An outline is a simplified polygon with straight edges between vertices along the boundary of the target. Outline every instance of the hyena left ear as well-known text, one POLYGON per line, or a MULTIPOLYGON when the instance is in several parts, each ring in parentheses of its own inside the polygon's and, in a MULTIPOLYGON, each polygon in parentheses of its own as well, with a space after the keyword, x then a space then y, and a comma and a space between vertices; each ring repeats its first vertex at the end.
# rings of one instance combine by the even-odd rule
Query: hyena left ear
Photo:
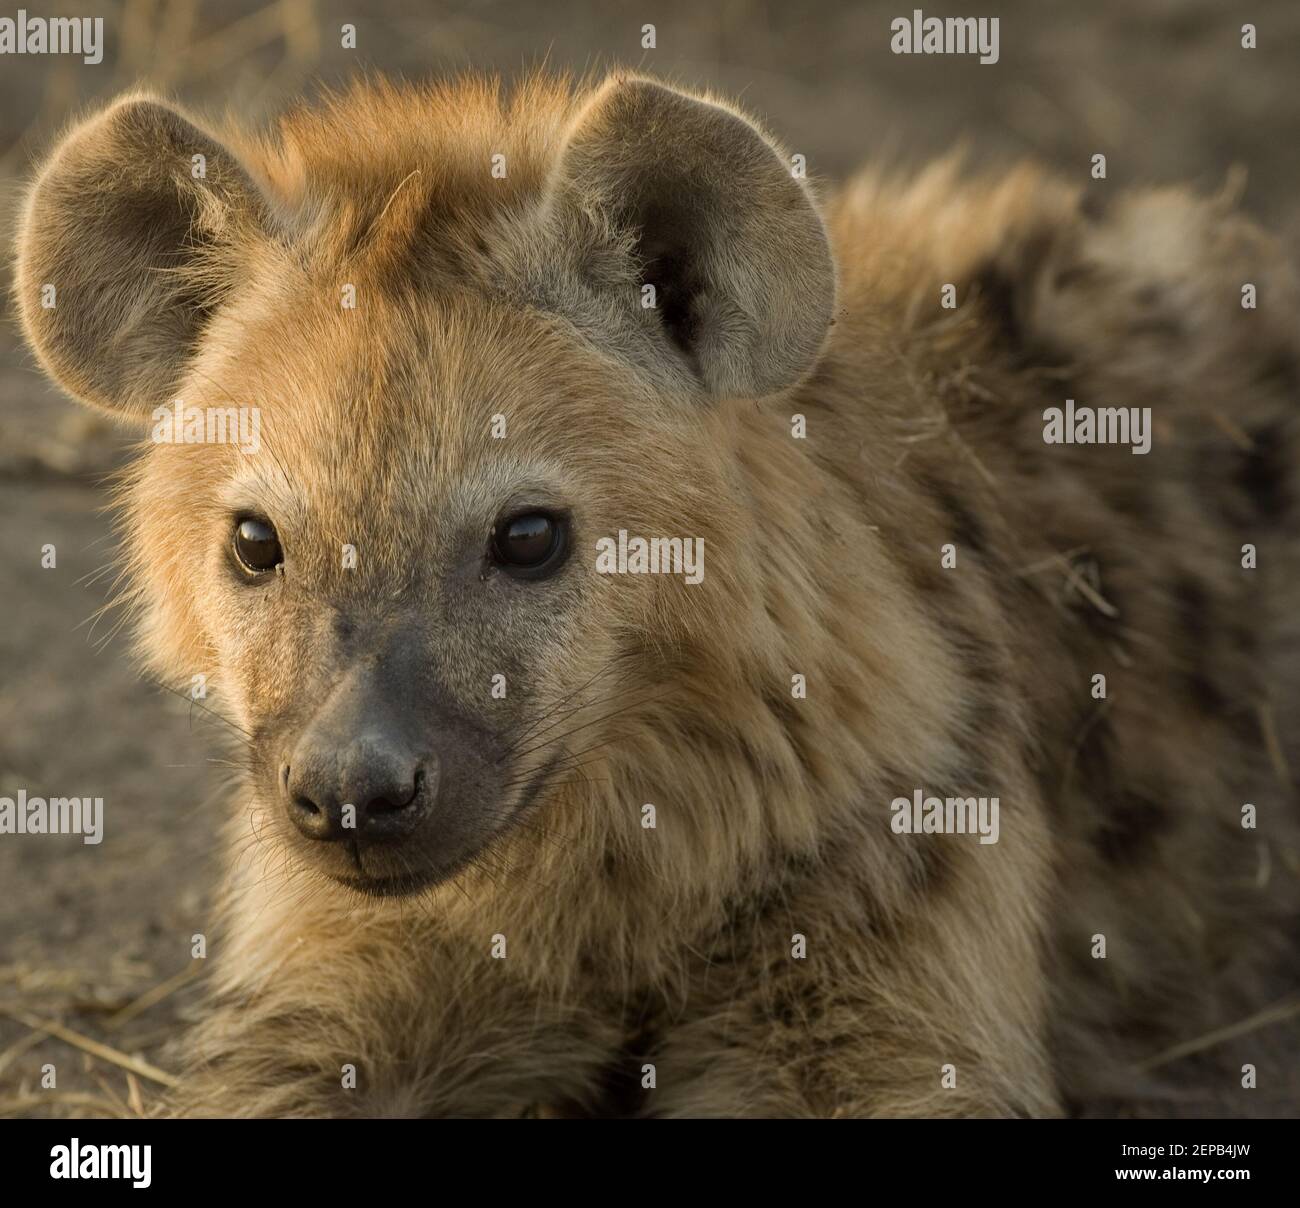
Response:
MULTIPOLYGON (((665 354, 684 359, 712 395, 758 397, 792 385, 812 367, 830 324, 834 304, 835 274, 826 232, 808 191, 768 139, 748 120, 719 105, 691 97, 648 79, 623 77, 606 82, 577 117, 560 160, 560 183, 587 213, 599 213, 623 239, 632 238, 642 284, 655 286, 655 304, 647 313, 660 324, 665 354)), ((639 294, 626 305, 643 307, 639 294)))
POLYGON ((48 371, 72 394, 121 418, 140 420, 169 399, 196 347, 209 311, 229 281, 210 252, 239 243, 241 223, 261 223, 262 197, 232 153, 171 108, 150 98, 133 97, 120 101, 72 130, 54 151, 29 192, 17 243, 16 294, 26 336, 48 371))

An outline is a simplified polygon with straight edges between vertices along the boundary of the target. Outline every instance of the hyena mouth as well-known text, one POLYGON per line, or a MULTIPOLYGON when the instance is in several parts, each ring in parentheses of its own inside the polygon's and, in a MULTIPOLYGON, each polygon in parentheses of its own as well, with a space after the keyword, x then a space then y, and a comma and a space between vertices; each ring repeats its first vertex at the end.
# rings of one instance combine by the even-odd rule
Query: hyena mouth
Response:
POLYGON ((408 896, 431 887, 451 874, 438 871, 427 870, 386 877, 362 876, 348 877, 331 874, 331 879, 347 888, 371 898, 388 898, 408 896))

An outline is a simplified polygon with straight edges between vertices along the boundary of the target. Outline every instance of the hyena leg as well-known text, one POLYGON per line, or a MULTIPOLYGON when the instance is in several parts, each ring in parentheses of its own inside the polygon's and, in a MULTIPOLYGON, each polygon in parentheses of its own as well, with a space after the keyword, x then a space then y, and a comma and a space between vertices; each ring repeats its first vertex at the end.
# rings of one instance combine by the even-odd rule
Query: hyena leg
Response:
POLYGON ((516 1116, 547 1100, 589 1101, 601 1067, 622 1036, 589 1012, 548 1003, 479 945, 447 940, 426 921, 404 926, 391 919, 342 917, 322 925, 319 910, 310 927, 291 930, 282 918, 273 930, 242 920, 207 1017, 184 1042, 181 1083, 163 1106, 167 1114, 197 1116, 516 1116))
POLYGON ((796 993, 766 992, 726 1004, 678 1026, 648 1059, 655 1067, 655 1089, 644 1092, 643 1114, 662 1117, 962 1117, 1051 1116, 1060 1114, 1047 1061, 1037 1032, 995 1039, 975 1019, 921 1017, 918 1003, 874 1001, 856 1002, 830 985, 796 993))
POLYGON ((590 1099, 608 1050, 592 1040, 590 1022, 524 1006, 522 993, 509 1005, 460 989, 455 1000, 432 993, 423 1013, 391 1002, 380 1004, 368 1015, 346 1016, 308 1000, 294 1007, 277 994, 275 1002, 222 999, 187 1041, 188 1059, 177 1087, 163 1104, 163 1115, 211 1117, 518 1117, 557 1099, 579 1103, 590 1099))
POLYGON ((644 1114, 672 1116, 1051 1116, 1061 1113, 1046 1047, 1046 1011, 1040 937, 1016 902, 998 898, 979 882, 993 870, 973 857, 969 862, 978 911, 957 893, 918 901, 916 910, 885 926, 851 916, 849 895, 836 896, 838 915, 795 901, 784 919, 766 921, 720 959, 692 971, 690 984, 679 996, 687 1008, 646 1059, 655 1065, 655 1087, 643 1095, 644 1114), (796 931, 807 948, 791 944, 796 931))

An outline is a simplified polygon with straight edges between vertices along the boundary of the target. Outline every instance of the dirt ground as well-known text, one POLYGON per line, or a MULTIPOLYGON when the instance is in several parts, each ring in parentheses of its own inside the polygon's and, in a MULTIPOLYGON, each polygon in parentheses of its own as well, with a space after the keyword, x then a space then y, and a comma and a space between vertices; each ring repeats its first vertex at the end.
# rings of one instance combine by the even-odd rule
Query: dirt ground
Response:
MULTIPOLYGON (((1001 17, 1000 62, 891 54, 889 22, 915 5, 745 0, 415 3, 290 0, 269 4, 147 0, 26 2, 28 14, 104 16, 108 45, 103 64, 41 55, 0 59, 0 230, 7 240, 31 158, 84 106, 140 81, 193 105, 270 117, 287 98, 366 67, 417 79, 469 66, 511 74, 537 63, 582 70, 623 62, 737 96, 831 181, 870 159, 912 164, 964 142, 975 166, 993 170, 1029 155, 1082 179, 1094 151, 1108 154, 1110 186, 1183 180, 1213 191, 1236 166, 1246 170, 1245 208, 1297 244, 1300 128, 1300 6, 1292 0, 1107 0, 979 4, 978 15, 1001 17), (346 20, 358 25, 358 50, 342 50, 338 30, 346 20), (1240 25, 1257 23, 1260 48, 1240 48, 1240 25), (646 23, 655 24, 656 49, 640 47, 646 23)), ((53 792, 104 797, 106 818, 103 844, 89 847, 75 837, 0 836, 0 1115, 133 1115, 156 1102, 168 1055, 161 1049, 193 1007, 191 935, 206 932, 223 786, 201 714, 138 677, 114 615, 93 619, 111 593, 113 549, 103 478, 122 458, 122 436, 48 387, 19 343, 8 299, 0 329, 0 794, 53 792), (57 567, 42 569, 41 548, 56 546, 57 567), (55 1066, 57 1086, 40 1086, 45 1065, 55 1066), (111 1046, 92 1057, 85 1041, 111 1046)), ((933 13, 967 13, 970 6, 949 4, 933 13)), ((1260 1026, 1296 1027, 1293 1017, 1260 1026)))

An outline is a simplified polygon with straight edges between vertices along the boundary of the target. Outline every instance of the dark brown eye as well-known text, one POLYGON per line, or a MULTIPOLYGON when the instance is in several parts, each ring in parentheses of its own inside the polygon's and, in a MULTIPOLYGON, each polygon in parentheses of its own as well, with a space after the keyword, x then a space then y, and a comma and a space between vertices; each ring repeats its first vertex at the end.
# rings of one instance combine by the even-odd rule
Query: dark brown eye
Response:
POLYGON ((498 522, 492 533, 492 559, 507 572, 526 578, 542 577, 559 567, 565 547, 565 524, 563 520, 543 512, 529 512, 518 514, 498 522))
POLYGON ((283 560, 283 553, 274 527, 268 521, 258 518, 246 517, 237 521, 233 538, 233 546, 237 559, 245 570, 252 574, 264 574, 273 571, 283 560))

